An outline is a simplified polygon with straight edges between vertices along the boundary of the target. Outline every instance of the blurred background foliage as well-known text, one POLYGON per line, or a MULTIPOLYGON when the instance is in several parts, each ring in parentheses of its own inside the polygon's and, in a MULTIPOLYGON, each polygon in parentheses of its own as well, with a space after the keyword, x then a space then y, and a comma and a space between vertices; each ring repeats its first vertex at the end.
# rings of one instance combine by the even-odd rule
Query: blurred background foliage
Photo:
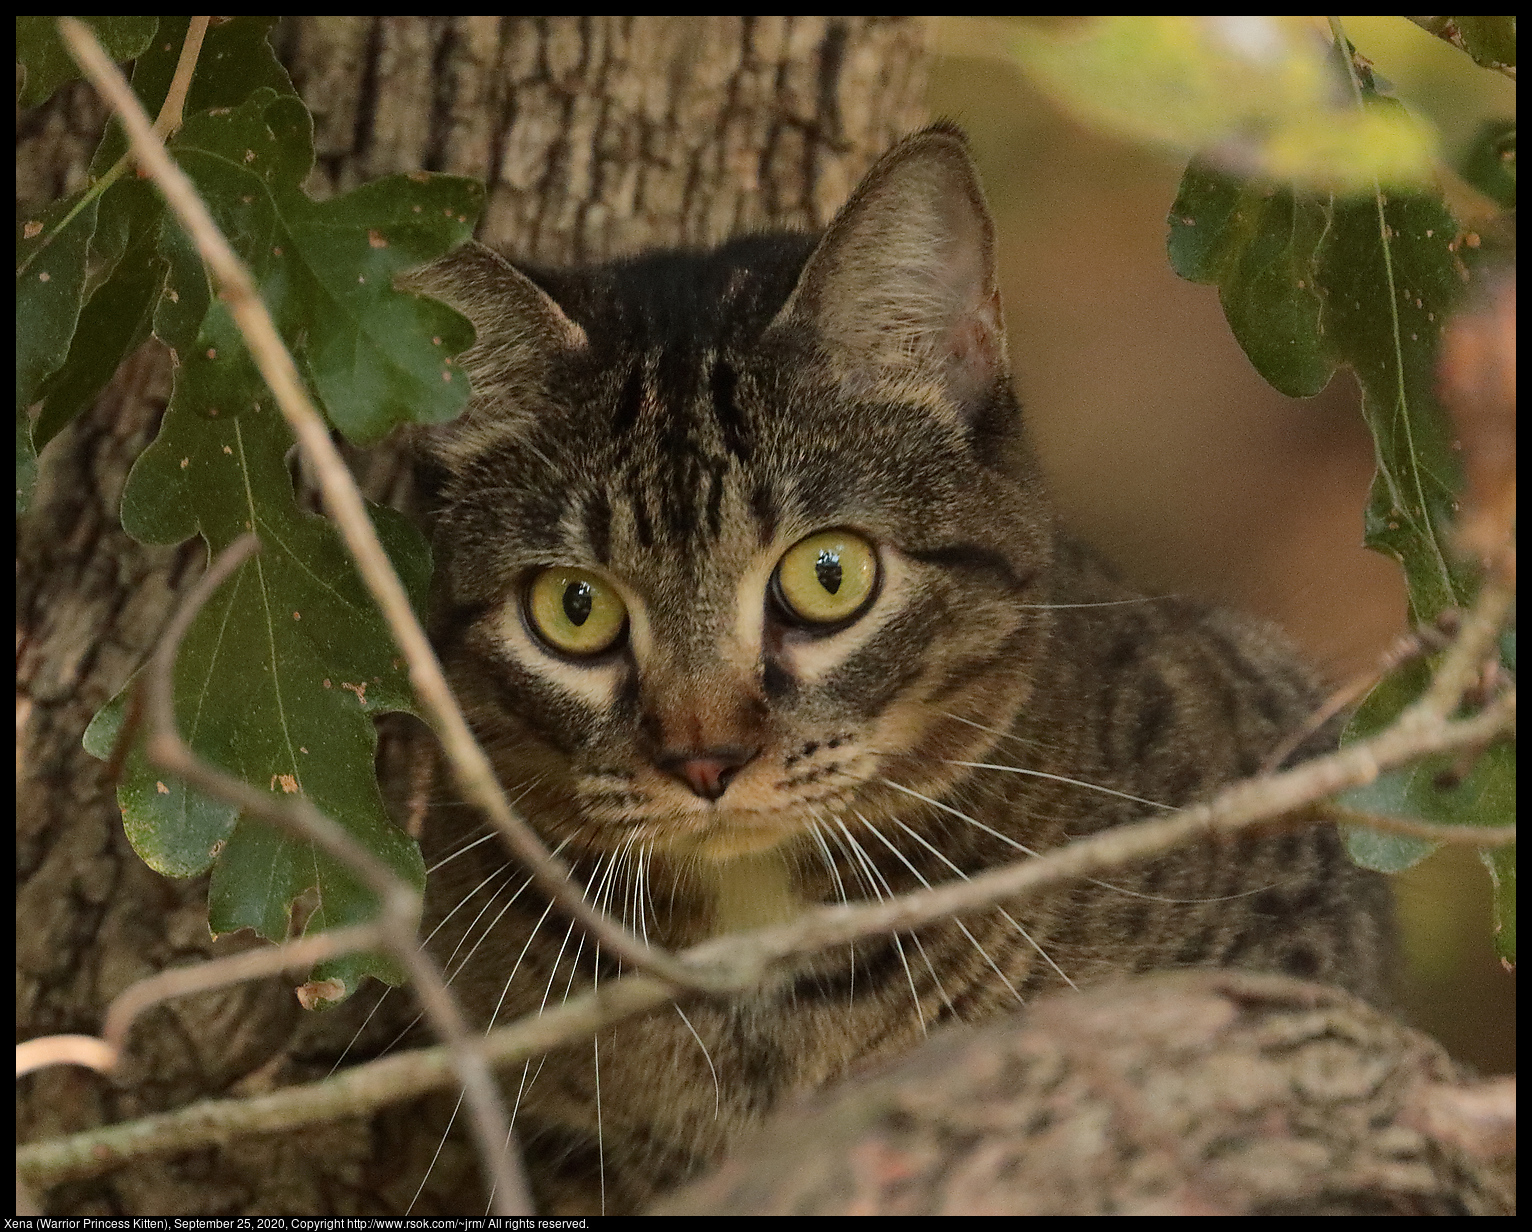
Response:
MULTIPOLYGON (((1316 398, 1288 399, 1263 382, 1232 337, 1213 287, 1181 281, 1166 261, 1166 221, 1190 152, 1160 122, 1123 123, 1106 102, 1081 104, 1090 83, 1058 81, 1045 46, 1059 19, 940 18, 930 93, 931 113, 961 123, 970 135, 996 219, 1011 358, 1034 441, 1067 521, 1147 588, 1207 596, 1280 622, 1335 683, 1368 669, 1407 628, 1405 587, 1399 565, 1361 546, 1374 456, 1354 379, 1343 369, 1316 398), (1034 47, 1024 73, 1012 51, 1030 40, 1034 47)), ((1399 1001, 1412 1020, 1486 1073, 1514 1070, 1514 982, 1491 952, 1488 877, 1472 851, 1448 848, 1395 878, 1406 954, 1399 1001)), ((1419 125, 1404 131, 1395 163, 1407 169, 1424 150, 1458 219, 1466 225, 1486 220, 1493 209, 1446 169, 1459 165, 1485 123, 1515 119, 1515 83, 1401 17, 1341 17, 1346 34, 1419 125)), ((1325 18, 1297 18, 1287 28, 1292 37, 1330 37, 1325 18)), ((1100 80, 1113 76, 1109 47, 1096 68, 1100 80)), ((1208 120, 1189 106, 1182 132, 1208 120)))

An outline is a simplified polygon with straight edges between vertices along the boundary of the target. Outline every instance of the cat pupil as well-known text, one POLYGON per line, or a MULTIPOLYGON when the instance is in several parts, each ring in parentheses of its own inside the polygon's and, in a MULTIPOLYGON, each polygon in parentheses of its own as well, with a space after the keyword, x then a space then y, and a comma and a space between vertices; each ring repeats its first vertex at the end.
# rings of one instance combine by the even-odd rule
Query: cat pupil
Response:
POLYGON ((563 597, 563 607, 565 613, 573 625, 582 626, 588 618, 592 609, 592 590, 587 582, 573 582, 566 587, 563 597))
POLYGON ((815 567, 817 577, 823 589, 832 595, 838 593, 842 580, 842 569, 837 555, 831 551, 825 550, 819 553, 815 567))

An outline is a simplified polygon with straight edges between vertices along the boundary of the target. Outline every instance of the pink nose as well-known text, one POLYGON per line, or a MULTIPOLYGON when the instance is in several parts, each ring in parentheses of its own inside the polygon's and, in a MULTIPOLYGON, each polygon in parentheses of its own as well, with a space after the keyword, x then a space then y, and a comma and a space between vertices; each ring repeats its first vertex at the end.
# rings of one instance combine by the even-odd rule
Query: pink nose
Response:
POLYGON ((655 761, 660 768, 680 779, 698 796, 711 801, 721 798, 740 769, 755 756, 756 750, 733 746, 726 746, 697 751, 689 750, 660 756, 655 761))

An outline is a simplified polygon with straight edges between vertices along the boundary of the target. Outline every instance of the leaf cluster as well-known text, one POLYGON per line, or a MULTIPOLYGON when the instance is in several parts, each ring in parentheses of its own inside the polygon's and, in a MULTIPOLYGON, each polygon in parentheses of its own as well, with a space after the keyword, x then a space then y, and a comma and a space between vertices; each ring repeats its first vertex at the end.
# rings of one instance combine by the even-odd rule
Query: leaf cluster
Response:
MULTIPOLYGON (((1466 300, 1492 246, 1453 216, 1440 187, 1439 145, 1429 126, 1411 116, 1335 26, 1336 40, 1326 45, 1309 28, 1268 18, 1096 18, 1027 34, 1015 44, 1016 59, 1037 85, 1082 120, 1143 142, 1193 154, 1168 217, 1169 262, 1181 278, 1216 286, 1231 331, 1261 376, 1283 395, 1311 398, 1343 367, 1357 380, 1378 463, 1363 521, 1366 546, 1397 560, 1405 573, 1412 623, 1423 627, 1472 604, 1480 585, 1478 565, 1455 550, 1452 528, 1465 491, 1459 431, 1442 407, 1437 388, 1443 330, 1466 300)), ((1444 824, 1504 825, 1515 821, 1515 751, 1500 744, 1465 770, 1437 757, 1341 797, 1350 808, 1444 824)), ((1456 173, 1490 202, 1511 210, 1515 202, 1515 121, 1486 123, 1456 173)), ((1345 730, 1345 744, 1384 730, 1425 690, 1435 660, 1407 662, 1378 682, 1345 730)), ((1411 18, 1491 69, 1515 72, 1515 18, 1411 18)), ((1436 849, 1431 842, 1348 827, 1348 846, 1359 863, 1386 871, 1405 869, 1436 849)), ((1514 847, 1484 854, 1495 884, 1496 947, 1507 961, 1514 957, 1514 847)), ((1514 654, 1506 653, 1501 668, 1514 674, 1514 654)))
MULTIPOLYGON (((123 527, 143 544, 174 544, 199 534, 212 556, 252 529, 263 547, 198 615, 175 667, 175 709, 181 731, 198 756, 272 793, 302 792, 418 888, 425 879, 419 849, 388 820, 374 775, 375 714, 415 708, 398 653, 331 522, 299 510, 286 457, 294 444, 195 248, 149 182, 130 173, 123 130, 113 121, 93 158, 88 187, 18 225, 18 512, 24 507, 40 450, 97 397, 122 361, 151 336, 170 350, 174 387, 158 436, 133 465, 121 500, 123 527)), ((320 203, 302 188, 313 164, 312 121, 268 43, 272 18, 233 17, 209 27, 186 98, 183 122, 166 144, 249 269, 314 398, 334 428, 355 443, 374 443, 397 425, 450 419, 466 404, 467 380, 452 358, 472 342, 471 325, 439 302, 395 290, 394 274, 437 257, 466 239, 482 205, 482 185, 470 179, 424 173, 389 177, 320 203)), ((376 906, 355 876, 324 854, 154 771, 129 720, 134 680, 96 716, 84 742, 99 757, 128 740, 118 792, 128 837, 151 868, 176 877, 212 870, 210 924, 215 934, 247 927, 274 941, 288 936, 296 901, 306 898, 309 932, 364 921, 376 906)), ((188 27, 187 17, 98 22, 112 55, 134 59, 132 87, 152 115, 165 104, 188 27)), ((37 101, 74 75, 50 19, 18 19, 18 58, 26 74, 22 99, 37 101)), ((385 547, 419 609, 429 583, 430 552, 416 529, 396 512, 370 510, 385 547)), ((315 975, 353 989, 366 973, 398 980, 394 965, 376 954, 340 959, 315 975)))

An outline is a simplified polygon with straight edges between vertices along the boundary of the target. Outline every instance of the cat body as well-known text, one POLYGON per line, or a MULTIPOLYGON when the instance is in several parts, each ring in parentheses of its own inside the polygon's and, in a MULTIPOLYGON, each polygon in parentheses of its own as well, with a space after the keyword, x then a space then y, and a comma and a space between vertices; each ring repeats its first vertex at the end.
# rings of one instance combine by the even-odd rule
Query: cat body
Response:
MULTIPOLYGON (((960 133, 942 126, 909 138, 878 162, 824 236, 746 236, 710 253, 661 253, 577 271, 520 270, 481 246, 464 248, 415 279, 475 321, 474 401, 463 419, 426 437, 442 478, 433 636, 463 708, 517 807, 572 867, 590 899, 653 943, 677 950, 720 933, 785 921, 808 905, 877 899, 983 871, 1197 799, 1249 773, 1316 708, 1317 686, 1273 630, 1190 602, 1138 597, 1057 527, 1025 440, 1006 362, 991 223, 960 133)), ((1011 1011, 1045 989, 1125 971, 1219 963, 1286 971, 1381 996, 1388 956, 1388 889, 1347 861, 1333 828, 1313 828, 1188 847, 1096 882, 813 956, 749 995, 691 1000, 630 1021, 502 1075, 541 1203, 560 1212, 633 1210, 698 1171, 784 1098, 916 1045, 931 1029, 1011 1011)), ((477 1022, 503 1024, 619 975, 618 967, 541 897, 472 813, 444 804, 428 822, 428 942, 477 1022)))

